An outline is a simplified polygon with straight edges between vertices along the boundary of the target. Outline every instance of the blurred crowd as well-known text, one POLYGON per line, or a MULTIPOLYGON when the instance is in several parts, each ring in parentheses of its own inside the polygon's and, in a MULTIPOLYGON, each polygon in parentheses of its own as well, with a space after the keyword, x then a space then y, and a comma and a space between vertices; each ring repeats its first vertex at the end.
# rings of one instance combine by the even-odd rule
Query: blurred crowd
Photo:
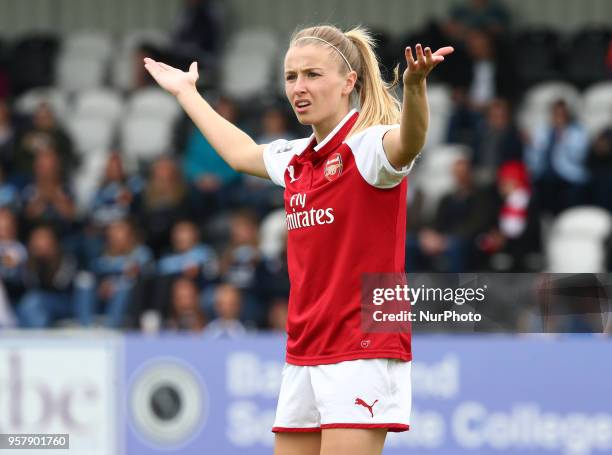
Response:
MULTIPOLYGON (((240 175, 225 164, 186 116, 175 121, 172 144, 164 154, 144 162, 128 160, 119 145, 105 153, 102 172, 85 204, 79 204, 72 184, 82 171, 84 157, 50 103, 41 102, 29 116, 17 112, 14 102, 18 95, 44 82, 15 79, 18 68, 7 66, 8 58, 0 68, 0 327, 46 328, 56 326, 90 326, 149 331, 174 330, 200 332, 210 337, 233 337, 252 330, 285 330, 289 287, 285 247, 286 232, 282 190, 263 179, 240 175)), ((447 86, 451 95, 442 143, 462 146, 448 165, 453 184, 428 207, 426 191, 418 184, 418 174, 433 150, 426 150, 416 167, 409 195, 406 270, 450 272, 481 271, 539 272, 547 268, 544 245, 546 224, 571 207, 594 206, 612 212, 612 122, 590 135, 563 97, 550 102, 546 123, 528 130, 517 123, 517 109, 524 93, 534 84, 561 77, 581 89, 611 74, 612 57, 604 53, 596 68, 563 67, 564 60, 547 48, 546 63, 528 43, 549 35, 550 30, 525 32, 509 39, 514 29, 510 13, 497 1, 465 1, 448 13, 448 17, 395 41, 379 30, 381 63, 389 73, 398 59, 400 43, 453 44, 458 53, 442 65, 430 83, 447 86)), ((206 72, 202 85, 217 95, 210 98, 217 112, 246 130, 259 143, 305 136, 309 131, 296 123, 285 101, 268 98, 245 104, 220 91, 216 82, 226 19, 219 2, 191 0, 172 36, 172 52, 162 52, 149 43, 139 45, 136 62, 144 55, 174 56, 167 61, 181 63, 195 57, 206 72)), ((135 89, 152 83, 136 64, 135 89)))

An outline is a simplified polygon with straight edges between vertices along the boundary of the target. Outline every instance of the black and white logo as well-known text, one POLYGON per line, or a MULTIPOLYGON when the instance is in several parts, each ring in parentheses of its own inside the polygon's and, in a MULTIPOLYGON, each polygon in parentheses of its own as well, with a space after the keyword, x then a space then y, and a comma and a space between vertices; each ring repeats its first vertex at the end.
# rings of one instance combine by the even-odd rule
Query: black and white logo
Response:
POLYGON ((159 359, 150 363, 137 373, 130 389, 130 398, 129 403, 135 429, 141 438, 154 447, 169 449, 183 446, 196 437, 206 422, 208 414, 209 397, 204 383, 197 373, 189 365, 173 360, 159 359))

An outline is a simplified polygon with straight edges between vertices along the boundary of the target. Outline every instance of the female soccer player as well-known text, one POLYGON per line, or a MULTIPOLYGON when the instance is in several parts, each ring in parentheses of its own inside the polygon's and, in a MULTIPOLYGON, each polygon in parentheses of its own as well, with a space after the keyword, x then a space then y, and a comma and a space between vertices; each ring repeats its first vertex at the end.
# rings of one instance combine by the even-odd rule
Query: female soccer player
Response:
POLYGON ((425 141, 428 124, 426 77, 453 49, 445 46, 435 52, 416 44, 416 59, 409 47, 405 49, 407 68, 403 75, 403 102, 401 106, 381 77, 370 34, 360 27, 344 33, 331 25, 302 29, 292 37, 284 62, 286 95, 300 123, 312 126, 312 137, 291 141, 281 140, 258 146, 250 137, 215 113, 196 90, 197 68, 194 62, 187 73, 147 58, 144 66, 162 87, 172 93, 218 153, 237 171, 268 178, 285 188, 285 205, 288 233, 288 260, 291 288, 289 307, 287 353, 274 429, 276 455, 380 455, 387 431, 408 430, 411 403, 410 378, 410 333, 363 333, 360 324, 360 300, 361 280, 363 273, 403 273, 404 266, 406 175, 425 141))

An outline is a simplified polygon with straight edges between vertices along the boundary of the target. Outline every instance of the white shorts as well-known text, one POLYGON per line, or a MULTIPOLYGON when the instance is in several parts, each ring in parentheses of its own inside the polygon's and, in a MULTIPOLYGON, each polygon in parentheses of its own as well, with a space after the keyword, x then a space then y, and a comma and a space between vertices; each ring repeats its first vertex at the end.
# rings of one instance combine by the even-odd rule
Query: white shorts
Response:
POLYGON ((313 366, 300 366, 285 364, 282 375, 282 381, 273 432, 299 432, 318 431, 329 428, 385 428, 395 432, 408 430, 411 408, 411 363, 393 359, 359 359, 332 364, 313 366))

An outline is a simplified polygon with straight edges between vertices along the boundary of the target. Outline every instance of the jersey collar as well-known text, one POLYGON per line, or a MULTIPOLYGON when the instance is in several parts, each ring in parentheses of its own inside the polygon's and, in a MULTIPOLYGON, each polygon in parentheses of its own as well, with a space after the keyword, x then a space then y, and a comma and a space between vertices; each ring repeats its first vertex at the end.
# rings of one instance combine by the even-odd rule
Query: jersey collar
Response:
MULTIPOLYGON (((313 147, 313 150, 317 152, 324 148, 326 145, 334 139, 347 123, 353 116, 357 117, 358 115, 356 109, 351 109, 349 112, 323 140, 318 144, 313 147)), ((339 136, 342 136, 341 141, 343 140, 348 133, 348 130, 339 136)), ((350 128, 355 122, 351 122, 350 128)), ((312 136, 314 139, 314 134, 312 136)))
POLYGON ((356 109, 353 108, 319 144, 316 143, 316 139, 314 134, 311 134, 309 138, 309 143, 306 150, 311 150, 315 152, 320 152, 323 148, 328 149, 327 145, 331 143, 336 144, 343 141, 359 115, 356 109))

